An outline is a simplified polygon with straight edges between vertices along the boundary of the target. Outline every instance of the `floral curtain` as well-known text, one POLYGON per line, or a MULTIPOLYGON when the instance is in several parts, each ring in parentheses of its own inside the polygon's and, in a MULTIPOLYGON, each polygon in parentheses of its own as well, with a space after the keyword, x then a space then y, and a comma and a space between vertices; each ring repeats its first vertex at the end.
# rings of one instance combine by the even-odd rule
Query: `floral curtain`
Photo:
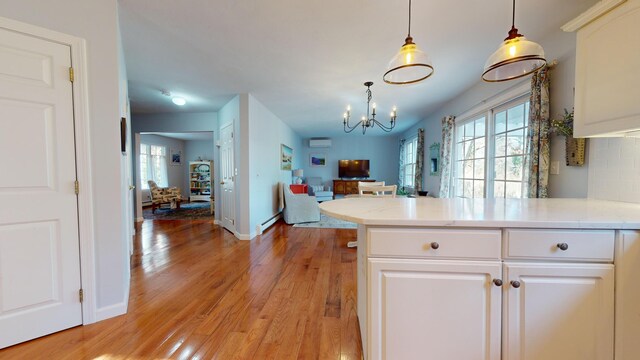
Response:
POLYGON ((424 157, 424 129, 418 129, 417 143, 416 152, 416 163, 415 170, 414 187, 415 191, 422 191, 423 181, 424 157))
POLYGON ((404 147, 406 140, 404 139, 400 139, 399 146, 399 169, 398 188, 403 190, 404 186, 404 176, 405 154, 405 145, 404 147))
POLYGON ((548 181, 550 157, 549 130, 550 126, 549 105, 549 69, 545 67, 533 75, 531 82, 530 112, 529 117, 528 142, 529 151, 528 198, 548 198, 548 181))
POLYGON ((455 116, 447 116, 442 119, 442 135, 441 158, 441 173, 439 197, 442 198, 450 197, 451 169, 451 156, 453 149, 453 136, 455 125, 455 116))

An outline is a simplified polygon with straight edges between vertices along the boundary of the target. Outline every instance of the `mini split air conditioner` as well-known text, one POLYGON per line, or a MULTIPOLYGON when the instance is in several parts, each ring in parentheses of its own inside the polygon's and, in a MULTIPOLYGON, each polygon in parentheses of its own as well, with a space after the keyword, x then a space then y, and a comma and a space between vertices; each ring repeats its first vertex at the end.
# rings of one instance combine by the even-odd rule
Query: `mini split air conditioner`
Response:
POLYGON ((331 147, 332 143, 331 139, 327 138, 313 138, 309 140, 309 147, 312 148, 327 148, 331 147))

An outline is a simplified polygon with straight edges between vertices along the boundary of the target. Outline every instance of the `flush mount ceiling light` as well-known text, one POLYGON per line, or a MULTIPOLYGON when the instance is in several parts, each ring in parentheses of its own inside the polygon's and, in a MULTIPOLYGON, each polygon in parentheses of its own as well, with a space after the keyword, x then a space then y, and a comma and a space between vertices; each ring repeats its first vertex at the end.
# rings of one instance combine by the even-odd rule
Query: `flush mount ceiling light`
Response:
POLYGON ((418 49, 410 34, 411 24, 411 0, 409 0, 409 10, 408 33, 404 44, 397 55, 393 57, 388 66, 388 71, 383 75, 383 79, 387 84, 402 85, 416 83, 426 79, 432 75, 434 71, 431 61, 427 54, 418 49))
POLYGON ((518 33, 518 29, 515 28, 515 0, 513 0, 512 29, 508 32, 508 36, 504 41, 497 51, 490 56, 485 65, 482 80, 489 82, 498 82, 516 79, 525 76, 534 72, 546 65, 546 61, 543 48, 538 44, 528 40, 522 35, 518 33))
POLYGON ((182 106, 186 104, 186 100, 184 98, 177 96, 172 96, 172 94, 167 90, 161 90, 162 95, 166 96, 171 98, 172 101, 175 105, 182 106))
POLYGON ((182 106, 186 104, 186 100, 184 98, 180 97, 173 97, 172 100, 173 103, 179 106, 182 106))
POLYGON ((349 133, 356 129, 358 126, 362 126, 362 133, 365 134, 367 128, 377 125, 385 132, 390 132, 395 127, 397 114, 397 110, 395 105, 390 115, 390 126, 386 126, 375 119, 376 113, 376 104, 374 103, 370 106, 372 95, 370 88, 374 83, 370 81, 363 84, 367 87, 366 93, 367 95, 367 115, 362 117, 359 122, 352 126, 349 123, 351 109, 349 105, 346 112, 343 117, 344 132, 349 133), (370 113, 370 108, 373 111, 370 113), (369 118, 370 114, 372 118, 369 118))

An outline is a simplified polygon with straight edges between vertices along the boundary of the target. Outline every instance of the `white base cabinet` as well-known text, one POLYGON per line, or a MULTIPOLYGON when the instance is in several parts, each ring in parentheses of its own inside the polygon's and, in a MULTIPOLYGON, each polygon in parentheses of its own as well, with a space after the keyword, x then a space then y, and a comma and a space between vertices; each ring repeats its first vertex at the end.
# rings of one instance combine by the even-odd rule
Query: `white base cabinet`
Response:
POLYGON ((614 349, 614 266, 607 264, 510 263, 506 262, 504 268, 505 285, 503 335, 503 358, 511 360, 604 360, 613 359, 614 349))
POLYGON ((497 261, 490 262, 381 259, 368 259, 370 277, 370 330, 368 336, 371 342, 369 359, 455 359, 500 360, 501 287, 493 285, 493 279, 501 279, 501 263, 497 261))
MULTIPOLYGON (((621 286, 615 279, 614 256, 615 230, 518 229, 488 230, 370 227, 360 226, 358 233, 359 277, 358 281, 359 313, 365 358, 371 360, 394 359, 416 359, 569 360, 614 360, 614 319, 620 320, 625 315, 614 307, 616 300, 615 286, 621 286)), ((629 339, 636 319, 631 319, 619 333, 629 339)), ((633 315, 640 311, 640 305, 626 301, 627 313, 633 315)), ((639 292, 627 287, 623 299, 636 299, 639 292)), ((632 265, 627 260, 625 274, 638 269, 640 264, 632 265)), ((629 234, 628 245, 640 237, 629 234)))

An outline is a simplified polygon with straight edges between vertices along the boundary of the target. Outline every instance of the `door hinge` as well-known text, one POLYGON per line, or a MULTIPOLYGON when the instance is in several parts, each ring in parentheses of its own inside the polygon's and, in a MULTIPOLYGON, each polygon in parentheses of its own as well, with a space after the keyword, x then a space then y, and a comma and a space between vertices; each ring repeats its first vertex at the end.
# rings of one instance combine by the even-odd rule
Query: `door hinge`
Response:
POLYGON ((78 195, 79 193, 79 182, 76 180, 74 183, 75 194, 78 195))
POLYGON ((84 299, 84 296, 83 289, 79 289, 79 299, 80 303, 82 303, 84 299))
POLYGON ((69 67, 69 76, 70 82, 74 82, 74 69, 71 67, 69 67))

